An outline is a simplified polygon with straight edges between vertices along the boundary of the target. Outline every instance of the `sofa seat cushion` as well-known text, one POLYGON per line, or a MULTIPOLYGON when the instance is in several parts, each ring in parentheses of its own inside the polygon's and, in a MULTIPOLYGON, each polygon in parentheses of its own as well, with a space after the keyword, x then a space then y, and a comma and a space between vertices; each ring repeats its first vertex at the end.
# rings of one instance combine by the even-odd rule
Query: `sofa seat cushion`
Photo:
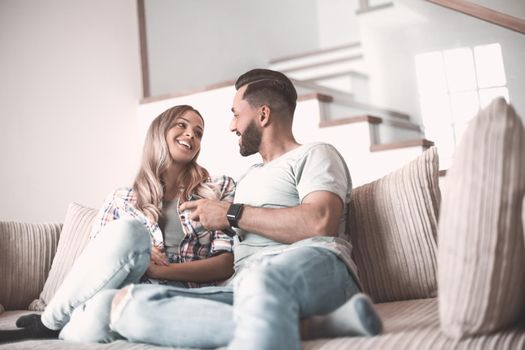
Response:
MULTIPOLYGON (((376 304, 377 310, 384 322, 385 331, 383 335, 372 337, 351 337, 319 340, 303 342, 303 350, 335 350, 358 349, 396 350, 445 349, 483 349, 492 350, 521 349, 525 348, 525 325, 519 325, 512 328, 498 333, 462 340, 451 339, 440 332, 438 309, 438 303, 436 298, 432 298, 376 304)), ((148 350, 175 349, 167 347, 159 347, 142 344, 134 344, 124 341, 119 341, 109 344, 81 344, 56 340, 40 340, 0 345, 0 350, 32 349, 39 350, 148 350)), ((13 328, 16 318, 28 311, 6 311, 0 318, 0 329, 13 328)))
MULTIPOLYGON (((44 340, 34 340, 3 344, 0 344, 0 350, 25 350, 29 349, 38 350, 163 350, 176 349, 171 347, 161 347, 144 344, 132 343, 125 341, 117 341, 109 344, 87 343, 78 343, 59 340, 52 340, 46 339, 44 340)), ((16 310, 14 311, 7 311, 0 315, 0 329, 16 329, 15 323, 17 318, 26 314, 35 313, 34 311, 20 310, 16 310)))
POLYGON ((437 298, 421 299, 376 304, 377 311, 383 319, 385 331, 382 335, 373 337, 351 337, 319 340, 303 342, 302 350, 344 350, 348 349, 387 350, 392 350, 451 349, 460 350, 465 349, 508 350, 525 348, 525 324, 519 325, 501 332, 462 340, 452 339, 443 334, 440 329, 437 298))

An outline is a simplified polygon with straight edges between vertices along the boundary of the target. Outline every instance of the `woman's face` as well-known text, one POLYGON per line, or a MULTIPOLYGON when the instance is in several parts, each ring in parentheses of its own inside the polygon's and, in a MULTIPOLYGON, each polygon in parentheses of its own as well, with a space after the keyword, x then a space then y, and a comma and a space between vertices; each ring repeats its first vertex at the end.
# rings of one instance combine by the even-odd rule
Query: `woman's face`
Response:
POLYGON ((176 118, 171 127, 167 132, 166 139, 171 157, 174 163, 190 163, 199 151, 204 128, 203 121, 201 117, 196 113, 192 111, 188 111, 176 118))

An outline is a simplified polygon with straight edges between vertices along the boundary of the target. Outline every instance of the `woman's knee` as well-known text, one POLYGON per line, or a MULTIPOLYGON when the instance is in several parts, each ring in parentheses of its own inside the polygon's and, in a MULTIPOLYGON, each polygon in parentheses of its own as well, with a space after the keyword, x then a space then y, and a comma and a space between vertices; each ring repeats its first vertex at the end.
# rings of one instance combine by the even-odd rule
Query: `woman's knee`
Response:
POLYGON ((115 242, 120 247, 130 251, 134 250, 141 251, 147 250, 148 252, 151 248, 151 239, 148 230, 142 223, 137 220, 131 219, 119 219, 108 223, 101 233, 100 238, 106 241, 115 242))

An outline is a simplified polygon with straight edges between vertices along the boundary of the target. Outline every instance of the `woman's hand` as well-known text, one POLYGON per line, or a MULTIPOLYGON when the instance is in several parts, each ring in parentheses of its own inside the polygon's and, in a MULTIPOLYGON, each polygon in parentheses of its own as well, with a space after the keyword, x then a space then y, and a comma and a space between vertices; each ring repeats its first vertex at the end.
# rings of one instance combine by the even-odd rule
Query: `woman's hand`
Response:
POLYGON ((153 245, 151 253, 151 262, 157 265, 164 266, 168 266, 169 264, 168 260, 163 248, 158 247, 153 245))
POLYGON ((161 277, 163 266, 161 265, 159 265, 153 262, 153 259, 150 263, 148 268, 146 272, 146 276, 150 278, 157 279, 164 279, 161 277))

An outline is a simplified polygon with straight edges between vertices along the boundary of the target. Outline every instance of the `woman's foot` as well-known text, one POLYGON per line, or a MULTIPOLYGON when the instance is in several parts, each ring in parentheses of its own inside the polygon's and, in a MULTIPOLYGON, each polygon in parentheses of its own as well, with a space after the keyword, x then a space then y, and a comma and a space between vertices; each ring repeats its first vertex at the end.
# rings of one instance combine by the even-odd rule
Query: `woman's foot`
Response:
POLYGON ((16 326, 19 328, 24 328, 28 326, 34 322, 38 322, 41 318, 42 317, 38 314, 28 314, 30 315, 26 315, 19 317, 16 321, 16 326))
POLYGON ((40 315, 33 314, 20 317, 16 322, 17 327, 22 327, 21 329, 13 330, 0 330, 0 343, 4 343, 29 339, 57 339, 60 331, 58 330, 52 330, 46 327, 41 321, 40 315))

